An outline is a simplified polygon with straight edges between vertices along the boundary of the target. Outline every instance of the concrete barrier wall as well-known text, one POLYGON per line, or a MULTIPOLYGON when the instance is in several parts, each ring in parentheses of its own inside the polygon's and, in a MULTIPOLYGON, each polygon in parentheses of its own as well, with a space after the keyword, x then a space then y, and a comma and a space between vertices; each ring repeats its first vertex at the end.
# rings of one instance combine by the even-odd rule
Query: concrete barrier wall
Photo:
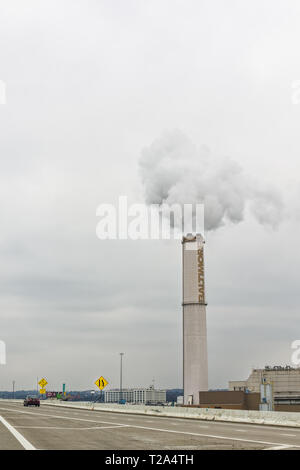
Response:
POLYGON ((22 399, 6 399, 0 398, 0 402, 3 403, 8 402, 13 403, 11 402, 16 403, 22 403, 22 405, 24 400, 22 399))
POLYGON ((235 422, 268 425, 283 426, 300 427, 300 413, 284 412, 266 412, 247 410, 235 410, 213 409, 178 407, 147 406, 137 405, 104 404, 87 402, 62 402, 54 400, 48 400, 41 403, 45 406, 51 406, 77 408, 120 413, 125 413, 151 415, 166 417, 171 417, 215 421, 235 422))

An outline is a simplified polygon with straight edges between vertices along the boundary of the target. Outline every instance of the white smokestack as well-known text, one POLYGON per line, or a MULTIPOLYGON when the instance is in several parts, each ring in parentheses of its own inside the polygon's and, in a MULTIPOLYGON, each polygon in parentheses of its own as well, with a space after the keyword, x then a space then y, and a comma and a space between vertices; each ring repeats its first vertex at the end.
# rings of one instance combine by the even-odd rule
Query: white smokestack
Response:
POLYGON ((206 311, 205 286, 204 257, 204 239, 199 233, 195 236, 188 235, 183 237, 182 244, 183 282, 183 373, 184 399, 184 404, 199 404, 199 391, 208 391, 208 369, 207 346, 206 311))
MULTIPOLYGON (((141 178, 144 186, 146 203, 151 204, 204 204, 205 218, 205 230, 215 230, 227 222, 238 223, 243 220, 247 203, 257 222, 275 228, 282 219, 283 207, 280 194, 274 189, 260 188, 257 182, 247 177, 239 164, 228 158, 214 158, 206 148, 197 149, 181 131, 173 131, 164 134, 143 151, 139 162, 141 178)), ((208 390, 208 372, 204 259, 204 241, 201 235, 186 235, 182 239, 183 272, 183 365, 184 403, 199 404, 199 392, 208 390)))

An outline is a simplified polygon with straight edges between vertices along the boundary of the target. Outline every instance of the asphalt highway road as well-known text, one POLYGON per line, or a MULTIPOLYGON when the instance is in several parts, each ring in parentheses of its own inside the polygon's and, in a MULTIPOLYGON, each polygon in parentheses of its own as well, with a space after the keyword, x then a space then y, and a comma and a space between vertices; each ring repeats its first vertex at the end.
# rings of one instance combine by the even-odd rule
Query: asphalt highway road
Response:
POLYGON ((271 450, 300 449, 300 429, 287 427, 281 427, 232 423, 212 422, 187 419, 171 418, 75 409, 43 405, 39 408, 26 408, 20 403, 7 403, 0 401, 0 450, 17 450, 54 450, 58 449, 71 450, 95 450, 99 449, 110 450, 189 450, 258 449, 271 450))

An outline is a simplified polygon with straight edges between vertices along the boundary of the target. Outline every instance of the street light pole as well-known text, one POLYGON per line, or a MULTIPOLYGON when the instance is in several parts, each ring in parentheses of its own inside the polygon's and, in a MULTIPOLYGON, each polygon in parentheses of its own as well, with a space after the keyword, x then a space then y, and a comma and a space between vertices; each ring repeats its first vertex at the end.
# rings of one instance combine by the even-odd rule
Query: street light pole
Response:
POLYGON ((120 353, 120 402, 122 402, 122 362, 124 353, 120 353))
POLYGON ((15 381, 14 379, 12 383, 13 385, 13 399, 15 399, 15 381))

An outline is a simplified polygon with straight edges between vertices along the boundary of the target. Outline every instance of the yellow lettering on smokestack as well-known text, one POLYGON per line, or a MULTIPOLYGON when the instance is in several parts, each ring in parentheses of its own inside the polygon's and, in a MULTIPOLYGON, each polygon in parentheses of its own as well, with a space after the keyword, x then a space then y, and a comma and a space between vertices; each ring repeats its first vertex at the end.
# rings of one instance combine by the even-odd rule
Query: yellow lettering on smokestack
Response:
POLYGON ((204 258, 203 247, 199 249, 198 250, 198 302, 201 303, 205 303, 205 294, 204 273, 204 258))

